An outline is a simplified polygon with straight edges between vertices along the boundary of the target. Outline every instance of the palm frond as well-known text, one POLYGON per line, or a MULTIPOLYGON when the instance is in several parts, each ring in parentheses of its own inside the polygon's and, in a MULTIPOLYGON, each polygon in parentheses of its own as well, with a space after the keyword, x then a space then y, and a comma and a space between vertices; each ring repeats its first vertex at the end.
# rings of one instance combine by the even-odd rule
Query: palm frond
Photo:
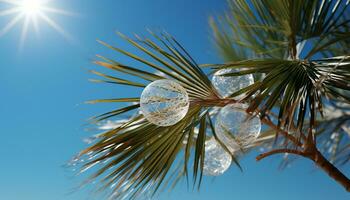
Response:
POLYGON ((302 0, 253 0, 249 1, 239 0, 229 0, 230 8, 226 15, 219 17, 215 20, 211 18, 210 22, 213 32, 215 43, 219 50, 220 54, 227 61, 234 61, 245 60, 253 58, 272 58, 283 59, 300 55, 296 46, 308 40, 312 44, 310 49, 305 56, 307 59, 315 57, 320 53, 328 57, 348 54, 348 48, 343 48, 349 45, 349 38, 350 20, 348 15, 350 2, 345 0, 333 0, 327 1, 311 0, 306 2, 302 0))
MULTIPOLYGON (((193 174, 193 184, 199 187, 202 179, 203 164, 208 118, 210 119, 207 108, 192 102, 185 118, 175 125, 168 127, 159 127, 150 123, 141 115, 134 116, 118 127, 98 135, 98 140, 91 146, 81 152, 80 157, 88 156, 88 160, 82 167, 82 172, 93 166, 98 166, 95 173, 90 177, 89 181, 99 180, 101 183, 100 192, 110 188, 110 196, 117 199, 122 198, 136 198, 146 189, 152 191, 153 196, 162 185, 175 184, 179 178, 185 177, 189 180, 189 175, 193 174), (173 179, 170 174, 181 172, 182 176, 173 179), (193 173, 189 173, 189 167, 192 162, 193 173), (196 137, 195 135, 196 127, 200 128, 196 137), (184 156, 180 158, 179 153, 184 151, 184 156), (180 162, 183 166, 181 171, 178 166, 180 162), (183 141, 187 141, 185 146, 183 141)), ((179 43, 168 34, 158 35, 151 33, 159 44, 148 39, 143 39, 137 36, 135 40, 129 38, 119 33, 121 37, 150 57, 150 61, 102 42, 100 43, 145 65, 143 69, 124 65, 111 59, 99 56, 103 61, 95 61, 96 64, 119 73, 134 76, 133 80, 139 80, 139 84, 133 81, 127 81, 117 77, 94 71, 92 72, 117 84, 142 87, 148 82, 160 79, 173 79, 182 85, 188 92, 191 102, 218 98, 217 93, 208 78, 179 43), (150 70, 159 71, 158 75, 150 70)), ((138 108, 139 104, 122 107, 95 117, 96 122, 115 117, 138 108)), ((140 98, 117 98, 88 101, 94 103, 114 102, 118 103, 133 102, 137 103, 140 98)))
POLYGON ((227 65, 211 65, 216 70, 227 67, 234 68, 240 68, 240 71, 226 74, 225 76, 237 76, 252 74, 258 78, 254 84, 234 93, 232 97, 246 93, 245 101, 252 100, 248 111, 260 113, 262 117, 278 108, 278 126, 288 129, 297 127, 301 131, 305 119, 309 120, 309 125, 314 127, 317 111, 322 114, 323 98, 350 100, 344 92, 349 90, 348 85, 348 73, 347 48, 338 48, 348 46, 350 25, 349 10, 349 1, 334 0, 326 1, 311 0, 306 2, 301 0, 254 0, 248 1, 238 0, 229 2, 230 8, 226 15, 210 20, 213 31, 214 39, 221 55, 227 61, 227 65), (319 55, 328 55, 329 59, 320 60, 319 55), (308 48, 302 48, 307 43, 308 48), (298 60, 303 57, 307 60, 298 60))
POLYGON ((285 28, 286 19, 284 15, 279 15, 286 7, 284 1, 276 1, 270 2, 252 0, 251 2, 239 0, 237 1, 229 1, 230 8, 226 15, 215 20, 212 18, 210 22, 214 35, 214 39, 221 55, 227 61, 234 61, 245 60, 255 58, 272 58, 279 59, 283 58, 287 55, 288 47, 288 29, 285 28), (274 3, 275 7, 269 6, 269 5, 274 3))
POLYGON ((278 108, 278 126, 288 130, 296 128, 300 130, 304 127, 304 121, 309 118, 310 122, 309 125, 314 128, 317 112, 322 114, 323 98, 340 99, 350 102, 348 96, 344 95, 342 91, 349 91, 350 87, 346 84, 350 81, 349 76, 349 58, 346 56, 316 60, 310 62, 295 60, 263 59, 265 60, 249 60, 230 63, 215 67, 215 69, 228 68, 238 68, 242 70, 231 73, 224 74, 223 76, 239 76, 247 74, 267 74, 264 78, 250 86, 242 89, 233 94, 232 97, 243 93, 247 94, 241 101, 251 101, 248 112, 260 113, 260 117, 264 118, 269 113, 273 112, 278 108))
MULTIPOLYGON (((319 101, 317 96, 313 95, 318 92, 313 85, 319 75, 315 67, 307 65, 299 61, 277 60, 264 60, 249 60, 228 64, 229 67, 244 68, 241 72, 225 74, 224 76, 234 76, 244 74, 261 73, 265 73, 267 77, 253 85, 254 87, 243 88, 242 90, 247 91, 246 96, 243 101, 247 100, 255 95, 248 109, 248 112, 259 112, 262 118, 268 113, 270 113, 275 107, 279 107, 278 127, 288 127, 293 125, 295 118, 297 118, 297 126, 301 128, 308 110, 307 107, 311 110, 312 105, 319 101)), ((313 112, 316 110, 312 110, 309 112, 313 112)))

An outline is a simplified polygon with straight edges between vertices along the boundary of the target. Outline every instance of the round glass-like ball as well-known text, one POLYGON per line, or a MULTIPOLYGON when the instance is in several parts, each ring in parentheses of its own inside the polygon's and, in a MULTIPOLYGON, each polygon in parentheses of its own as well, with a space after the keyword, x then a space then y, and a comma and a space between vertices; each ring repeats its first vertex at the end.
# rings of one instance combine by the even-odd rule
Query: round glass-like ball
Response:
MULTIPOLYGON (((234 69, 223 69, 219 70, 215 73, 214 74, 212 78, 212 83, 215 88, 222 97, 228 97, 234 93, 254 83, 254 78, 252 74, 245 75, 239 76, 230 76, 228 77, 224 76, 220 76, 225 74, 230 73, 238 72, 240 70, 234 69)), ((242 95, 240 95, 235 98, 239 98, 243 96, 242 95)))
POLYGON ((163 80, 158 80, 151 83, 144 89, 141 95, 140 102, 140 108, 142 113, 147 120, 152 123, 159 126, 170 126, 175 124, 185 117, 187 113, 189 106, 189 98, 187 93, 185 89, 178 83, 172 80, 162 79, 163 80))
POLYGON ((222 174, 230 167, 232 160, 232 158, 230 154, 222 148, 220 144, 214 139, 216 138, 211 138, 210 140, 206 141, 205 146, 205 152, 204 161, 203 174, 207 176, 218 176, 222 174))
POLYGON ((244 111, 249 107, 245 104, 236 104, 230 104, 221 109, 217 117, 215 124, 215 129, 217 136, 226 146, 230 151, 232 153, 245 148, 251 144, 255 142, 260 133, 261 129, 261 122, 258 116, 251 116, 244 111))

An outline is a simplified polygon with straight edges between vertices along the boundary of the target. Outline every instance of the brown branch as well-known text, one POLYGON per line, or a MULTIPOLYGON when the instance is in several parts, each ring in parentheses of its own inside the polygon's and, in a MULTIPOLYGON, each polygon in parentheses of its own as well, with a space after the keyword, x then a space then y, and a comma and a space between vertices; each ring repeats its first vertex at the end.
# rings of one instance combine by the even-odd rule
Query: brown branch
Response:
POLYGON ((259 161, 267 157, 275 154, 286 153, 294 154, 299 155, 304 157, 308 156, 306 154, 298 150, 290 149, 274 149, 276 150, 272 150, 268 152, 261 154, 256 157, 256 160, 259 161))
POLYGON ((288 132, 281 129, 279 127, 272 123, 272 121, 266 118, 264 118, 263 117, 262 122, 267 125, 271 128, 275 130, 277 132, 281 134, 288 139, 297 146, 300 147, 302 147, 303 144, 296 138, 292 135, 291 136, 288 132))
POLYGON ((237 103, 237 100, 231 99, 221 99, 218 97, 212 97, 214 98, 204 99, 196 99, 191 101, 191 105, 199 105, 205 107, 223 107, 229 104, 237 103))
POLYGON ((311 158, 319 168, 326 172, 329 176, 344 187, 346 191, 350 192, 350 180, 338 169, 331 163, 317 150, 316 149, 314 156, 311 158))
MULTIPOLYGON (((297 138, 286 131, 282 129, 273 123, 268 117, 261 118, 261 122, 268 126, 274 130, 293 143, 297 148, 302 150, 290 149, 277 149, 261 154, 256 157, 256 160, 259 161, 269 156, 282 153, 288 153, 297 155, 308 158, 311 160, 324 171, 333 179, 343 186, 350 193, 350 180, 340 171, 331 163, 318 151, 314 140, 312 140, 311 145, 307 137, 301 132, 300 132, 302 140, 308 144, 305 145, 297 138)), ((222 107, 229 104, 238 102, 233 99, 227 99, 213 98, 205 100, 203 99, 192 101, 191 104, 194 105, 198 105, 211 107, 214 106, 218 106, 222 107)), ((253 113, 246 112, 250 115, 253 113)), ((256 112, 259 113, 258 109, 256 112)))

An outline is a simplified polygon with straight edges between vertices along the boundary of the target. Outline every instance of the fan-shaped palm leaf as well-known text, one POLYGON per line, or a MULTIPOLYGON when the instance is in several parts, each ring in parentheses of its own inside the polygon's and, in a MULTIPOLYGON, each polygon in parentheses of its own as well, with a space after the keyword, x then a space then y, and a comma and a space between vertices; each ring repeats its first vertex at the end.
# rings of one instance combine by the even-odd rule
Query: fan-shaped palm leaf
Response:
MULTIPOLYGON (((142 69, 124 65, 114 60, 99 56, 103 61, 94 62, 99 65, 123 74, 127 74, 139 79, 139 82, 131 81, 94 71, 92 72, 112 83, 137 87, 144 87, 148 82, 160 79, 172 79, 178 82, 188 91, 191 102, 190 108, 185 118, 175 125, 168 127, 159 127, 150 123, 141 115, 137 115, 115 129, 100 134, 96 143, 81 152, 80 156, 87 156, 91 159, 83 165, 83 171, 93 166, 99 166, 96 173, 91 176, 90 180, 99 179, 102 183, 101 190, 112 187, 110 195, 114 198, 137 197, 145 188, 156 192, 168 176, 168 184, 177 182, 170 175, 170 171, 179 172, 179 167, 172 167, 178 163, 183 163, 182 171, 184 176, 189 176, 188 168, 193 152, 193 177, 194 183, 200 185, 202 174, 207 125, 209 116, 207 108, 195 102, 208 101, 219 101, 217 93, 204 73, 173 37, 167 34, 158 35, 151 33, 160 44, 147 39, 142 39, 138 36, 133 40, 119 33, 119 35, 151 58, 152 62, 139 57, 134 54, 101 42, 103 45, 134 59, 145 65, 142 69), (193 132, 197 126, 199 127, 198 136, 193 132), (149 70, 162 72, 161 76, 149 70), (178 157, 180 152, 184 152, 184 157, 178 157), (187 139, 186 146, 182 143, 187 139)), ((118 116, 138 108, 140 104, 134 104, 97 116, 92 120, 99 121, 118 116)), ((122 102, 138 102, 140 98, 117 98, 88 101, 89 103, 122 102)))

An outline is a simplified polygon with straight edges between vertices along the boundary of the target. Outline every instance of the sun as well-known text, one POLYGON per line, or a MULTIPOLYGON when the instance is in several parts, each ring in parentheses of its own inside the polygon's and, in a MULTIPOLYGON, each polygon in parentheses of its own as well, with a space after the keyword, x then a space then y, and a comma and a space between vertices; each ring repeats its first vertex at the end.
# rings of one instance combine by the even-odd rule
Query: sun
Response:
POLYGON ((38 14, 38 13, 42 11, 42 7, 44 6, 44 2, 39 0, 24 0, 26 1, 22 1, 19 5, 20 8, 22 13, 29 16, 34 16, 38 14))
POLYGON ((50 15, 61 15, 72 16, 76 14, 74 13, 59 9, 53 7, 49 5, 50 0, 0 0, 0 7, 3 5, 8 5, 8 8, 4 10, 0 10, 0 17, 5 16, 12 15, 13 17, 7 24, 0 29, 0 37, 6 34, 14 27, 18 24, 22 22, 22 29, 20 39, 20 48, 22 48, 27 36, 29 29, 33 28, 36 33, 39 33, 39 23, 44 22, 59 33, 69 40, 72 40, 72 37, 56 22, 52 19, 50 15))

